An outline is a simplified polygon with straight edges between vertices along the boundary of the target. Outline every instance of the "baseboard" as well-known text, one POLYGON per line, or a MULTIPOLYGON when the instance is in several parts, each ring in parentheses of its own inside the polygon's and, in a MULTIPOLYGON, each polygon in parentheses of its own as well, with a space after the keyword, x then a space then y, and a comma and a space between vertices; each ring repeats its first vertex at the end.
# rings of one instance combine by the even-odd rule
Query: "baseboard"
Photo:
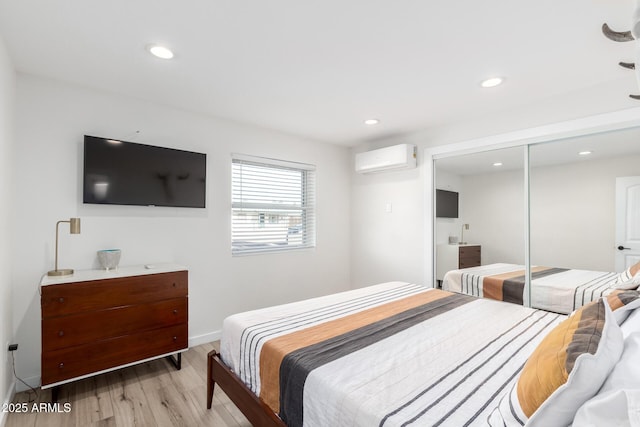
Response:
POLYGON ((219 331, 214 331, 209 333, 196 336, 189 337, 188 344, 189 342, 189 347, 193 347, 199 345, 212 342, 221 339, 221 330, 217 330, 219 331))
MULTIPOLYGON (((23 379, 30 387, 34 389, 38 389, 40 386, 41 381, 41 377, 38 375, 39 376, 35 376, 23 379)), ((20 381, 16 381, 15 390, 16 393, 22 392, 31 389, 26 385, 24 384, 20 381)))
MULTIPOLYGON (((7 389, 6 397, 3 403, 3 408, 6 408, 12 402, 16 392, 16 385, 13 381, 9 386, 8 391, 7 389)), ((9 412, 0 410, 0 427, 5 427, 7 417, 9 412)))

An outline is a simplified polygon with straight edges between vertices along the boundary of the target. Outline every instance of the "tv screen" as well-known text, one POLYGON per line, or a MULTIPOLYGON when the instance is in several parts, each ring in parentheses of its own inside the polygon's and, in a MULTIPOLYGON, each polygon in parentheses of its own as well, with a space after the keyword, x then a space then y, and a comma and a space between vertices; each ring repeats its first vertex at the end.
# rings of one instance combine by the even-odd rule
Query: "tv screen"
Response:
POLYGON ((436 217, 441 218, 458 218, 458 193, 451 191, 436 189, 436 217))
POLYGON ((127 205, 185 207, 205 208, 206 188, 206 154, 90 136, 84 136, 84 147, 83 202, 89 204, 104 204, 127 205))

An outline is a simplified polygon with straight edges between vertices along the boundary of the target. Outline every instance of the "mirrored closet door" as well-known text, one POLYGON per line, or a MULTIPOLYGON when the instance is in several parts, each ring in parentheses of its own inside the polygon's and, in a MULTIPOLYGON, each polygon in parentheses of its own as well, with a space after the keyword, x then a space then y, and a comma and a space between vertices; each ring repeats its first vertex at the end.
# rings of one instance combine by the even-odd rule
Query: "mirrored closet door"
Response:
POLYGON ((640 128, 632 127, 623 129, 469 154, 440 156, 433 162, 434 184, 434 268, 436 281, 445 289, 566 313, 601 295, 624 270, 640 260, 640 128))
POLYGON ((627 192, 625 188, 617 195, 617 189, 623 181, 636 177, 640 188, 640 128, 606 132, 537 144, 530 146, 530 241, 532 269, 537 268, 539 272, 532 272, 532 303, 534 307, 546 304, 557 307, 558 311, 571 311, 606 292, 617 278, 618 274, 634 261, 632 248, 626 249, 628 239, 616 237, 618 229, 622 235, 636 233, 632 230, 620 230, 628 220, 632 229, 635 224, 640 224, 640 210, 636 219, 628 217, 634 213, 626 210, 627 200, 616 200, 621 196, 626 199, 627 192), (558 287, 566 286, 566 293, 573 293, 573 301, 562 301, 559 295, 544 292, 545 288, 551 285, 558 287))
POLYGON ((467 293, 472 295, 483 296, 488 292, 493 297, 522 304, 525 282, 525 182, 524 175, 525 147, 513 147, 439 159, 435 161, 435 198, 436 278, 443 289, 467 293), (488 280, 481 282, 479 278, 489 272, 496 278, 491 284, 488 280), (503 287, 504 280, 511 281, 512 287, 503 287))

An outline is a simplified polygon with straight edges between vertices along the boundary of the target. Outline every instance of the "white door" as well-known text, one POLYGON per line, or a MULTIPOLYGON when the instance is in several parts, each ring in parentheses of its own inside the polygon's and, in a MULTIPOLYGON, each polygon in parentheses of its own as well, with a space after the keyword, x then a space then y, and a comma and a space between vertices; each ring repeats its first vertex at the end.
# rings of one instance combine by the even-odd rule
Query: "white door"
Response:
POLYGON ((616 178, 616 259, 615 263, 616 267, 616 271, 621 272, 627 268, 640 260, 640 176, 616 178))

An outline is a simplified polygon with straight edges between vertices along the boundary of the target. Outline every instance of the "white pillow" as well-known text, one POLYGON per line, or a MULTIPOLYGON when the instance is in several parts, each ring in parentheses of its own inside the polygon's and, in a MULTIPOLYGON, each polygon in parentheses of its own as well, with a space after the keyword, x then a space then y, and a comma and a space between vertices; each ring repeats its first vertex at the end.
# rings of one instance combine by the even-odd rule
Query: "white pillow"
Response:
POLYGON ((634 276, 628 279, 624 280, 619 279, 614 285, 614 288, 617 289, 632 290, 637 289, 640 285, 640 272, 637 272, 634 276))
POLYGON ((636 389, 640 390, 640 365, 637 360, 640 360, 640 332, 634 332, 625 339, 623 352, 620 359, 611 372, 600 389, 599 394, 605 392, 623 389, 636 389))
POLYGON ((640 425, 640 390, 615 390, 599 394, 584 404, 577 412, 572 425, 574 427, 601 427, 605 426, 626 427, 636 427, 640 425))
POLYGON ((626 340, 628 336, 635 332, 640 332, 640 310, 633 311, 621 325, 621 329, 624 339, 626 340))
POLYGON ((640 322, 637 310, 626 322, 635 321, 635 329, 625 338, 623 353, 596 396, 585 403, 577 412, 573 423, 575 427, 612 425, 619 426, 640 426, 640 363, 640 322), (632 319, 633 315, 637 319, 632 319))
POLYGON ((617 279, 618 285, 622 285, 624 283, 634 279, 637 274, 640 273, 640 262, 637 262, 637 263, 633 265, 628 268, 623 272, 619 274, 617 279))

